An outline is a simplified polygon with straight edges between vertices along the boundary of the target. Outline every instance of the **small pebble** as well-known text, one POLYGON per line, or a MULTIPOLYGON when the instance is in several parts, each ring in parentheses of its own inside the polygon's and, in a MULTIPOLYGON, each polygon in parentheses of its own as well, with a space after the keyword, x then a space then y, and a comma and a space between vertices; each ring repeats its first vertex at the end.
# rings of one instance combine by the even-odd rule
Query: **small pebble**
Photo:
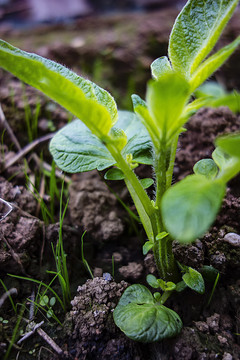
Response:
POLYGON ((106 281, 111 281, 112 279, 112 278, 111 274, 107 273, 103 273, 103 279, 106 281))
POLYGON ((231 354, 226 352, 225 352, 223 356, 222 360, 232 360, 233 358, 231 354))
POLYGON ((235 233, 228 233, 224 236, 223 240, 228 243, 235 247, 240 247, 240 235, 239 235, 235 233))

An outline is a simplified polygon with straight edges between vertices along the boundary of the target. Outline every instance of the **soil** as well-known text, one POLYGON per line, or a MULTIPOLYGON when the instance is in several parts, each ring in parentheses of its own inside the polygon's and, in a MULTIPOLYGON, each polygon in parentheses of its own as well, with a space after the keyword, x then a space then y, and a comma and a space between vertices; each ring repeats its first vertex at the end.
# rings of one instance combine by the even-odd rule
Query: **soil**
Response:
MULTIPOLYGON (((0 270, 2 282, 0 296, 0 356, 4 356, 11 343, 10 359, 77 359, 84 360, 97 359, 136 360, 155 359, 178 360, 206 360, 210 359, 235 360, 240 359, 240 260, 240 217, 239 176, 230 181, 222 208, 214 224, 207 234, 190 246, 184 246, 174 243, 174 255, 180 263, 199 269, 204 265, 211 265, 220 272, 219 281, 215 284, 210 280, 206 282, 206 292, 202 296, 188 290, 169 299, 167 305, 176 311, 183 320, 184 327, 179 337, 154 344, 138 344, 125 337, 113 323, 112 312, 125 288, 132 283, 145 283, 147 273, 157 274, 151 252, 144 257, 141 250, 145 235, 140 227, 128 214, 116 197, 114 193, 134 211, 132 204, 122 182, 109 182, 106 186, 102 175, 95 171, 64 177, 64 205, 69 197, 69 202, 62 229, 64 247, 66 254, 72 294, 71 303, 65 315, 58 302, 51 307, 62 326, 51 315, 48 319, 44 310, 31 305, 31 299, 37 299, 38 291, 43 292, 38 283, 8 276, 8 273, 29 278, 49 284, 54 275, 46 271, 56 271, 52 247, 56 247, 59 237, 59 191, 53 195, 50 190, 50 176, 45 163, 52 164, 46 141, 41 142, 23 155, 16 162, 12 161, 30 141, 26 123, 26 116, 33 122, 34 116, 38 117, 37 130, 32 129, 34 138, 39 138, 60 128, 71 119, 71 115, 30 87, 24 86, 9 74, 1 71, 0 97, 2 108, 8 124, 17 138, 17 142, 5 128, 5 124, 1 122, 0 169, 0 270), (35 325, 41 323, 41 331, 36 329, 24 342, 17 343, 34 320, 35 325), (8 288, 12 292, 12 304, 18 304, 15 314, 11 301, 3 296, 8 288), (93 279, 89 279, 90 275, 82 258, 82 243, 85 258, 93 273, 93 279), (45 203, 50 215, 40 205, 39 199, 45 203), (10 203, 14 210, 5 216, 10 209, 6 203, 10 203)), ((115 95, 122 107, 128 107, 127 94, 137 88, 138 93, 143 96, 145 89, 145 81, 150 77, 147 69, 154 58, 165 54, 168 34, 176 12, 174 8, 165 13, 137 14, 82 20, 68 28, 66 38, 73 34, 72 41, 42 43, 46 32, 60 36, 65 28, 55 27, 36 29, 24 42, 26 48, 36 51, 83 72, 109 90, 115 86, 115 95), (92 30, 98 23, 99 35, 97 39, 93 37, 92 30), (108 31, 115 24, 114 32, 108 31)), ((192 173, 192 167, 199 159, 211 157, 216 136, 239 130, 240 116, 231 113, 229 109, 223 107, 216 109, 203 109, 193 116, 187 126, 187 130, 180 137, 174 173, 174 183, 192 173)), ((239 85, 239 51, 217 76, 229 88, 239 85)), ((239 32, 239 23, 234 18, 222 41, 227 41, 239 32)), ((23 42, 24 34, 6 29, 3 38, 14 39, 13 43, 23 42)), ((137 170, 138 174, 151 177, 151 167, 141 166, 137 170)), ((61 189, 63 174, 57 173, 56 182, 57 188, 61 189)), ((51 286, 61 297, 60 287, 56 279, 51 286)), ((47 294, 50 298, 53 294, 48 290, 47 294)))

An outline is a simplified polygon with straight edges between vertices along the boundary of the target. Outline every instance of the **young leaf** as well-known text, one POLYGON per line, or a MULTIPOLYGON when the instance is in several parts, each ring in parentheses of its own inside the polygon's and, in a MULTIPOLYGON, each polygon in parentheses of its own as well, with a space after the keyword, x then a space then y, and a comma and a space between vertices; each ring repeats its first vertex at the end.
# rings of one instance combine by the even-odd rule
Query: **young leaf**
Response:
POLYGON ((109 170, 105 173, 104 178, 107 180, 123 180, 125 177, 123 173, 120 169, 116 168, 113 168, 109 170))
POLYGON ((208 179, 214 179, 218 173, 218 168, 215 162, 211 159, 202 159, 195 164, 193 168, 194 173, 198 175, 202 175, 206 177, 208 179))
POLYGON ((150 178, 146 178, 144 179, 140 179, 140 181, 144 189, 146 189, 153 185, 154 184, 154 180, 150 178))
POLYGON ((220 207, 225 191, 225 184, 218 180, 211 180, 199 175, 190 175, 166 191, 163 197, 161 206, 163 219, 164 223, 172 238, 184 243, 188 243, 203 235, 214 221, 220 207))
POLYGON ((184 75, 189 79, 200 64, 212 50, 239 1, 237 0, 189 0, 177 18, 174 25, 170 36, 169 47, 169 56, 173 69, 184 75))
POLYGON ((154 288, 158 288, 160 287, 159 283, 157 279, 154 275, 150 274, 148 274, 146 280, 149 285, 154 288))
POLYGON ((184 291, 187 287, 187 286, 184 281, 181 281, 177 283, 176 286, 175 291, 180 292, 184 291))
POLYGON ((167 141, 171 139, 181 127, 185 121, 183 123, 181 117, 184 107, 187 102, 189 98, 189 85, 187 81, 176 73, 172 73, 164 76, 158 81, 153 81, 153 80, 148 83, 147 94, 147 103, 151 117, 154 121, 158 136, 159 139, 166 139, 167 141), (173 104, 173 98, 174 100, 174 107, 173 104))
POLYGON ((134 94, 133 96, 132 94, 132 99, 134 111, 138 116, 141 121, 148 132, 155 147, 158 147, 159 139, 159 134, 157 125, 154 120, 151 116, 148 109, 146 103, 139 96, 134 94))
POLYGON ((170 63, 167 57, 165 56, 158 58, 152 62, 151 67, 151 73, 153 78, 157 80, 162 76, 173 71, 170 63))
POLYGON ((215 163, 216 163, 220 170, 224 172, 228 167, 231 167, 235 165, 235 162, 233 158, 225 152, 219 147, 217 147, 212 154, 212 157, 215 163))
POLYGON ((126 289, 113 313, 115 324, 132 340, 144 342, 144 343, 157 341, 177 335, 180 332, 182 325, 181 319, 179 318, 178 314, 162 305, 157 304, 156 301, 148 289, 141 285, 133 285, 126 289), (132 293, 137 294, 132 298, 132 293))
POLYGON ((240 133, 233 133, 233 134, 222 136, 216 139, 216 145, 218 146, 225 152, 231 156, 240 158, 240 133))
POLYGON ((182 278, 186 285, 193 290, 201 294, 203 294, 205 291, 205 287, 204 280, 201 274, 196 270, 190 267, 188 268, 188 272, 184 274, 182 278))
POLYGON ((151 241, 147 241, 143 246, 143 255, 145 255, 151 250, 154 245, 155 244, 151 241))
POLYGON ((240 112, 240 93, 236 91, 235 90, 230 93, 225 90, 221 85, 216 82, 212 81, 209 81, 204 84, 197 89, 194 94, 197 98, 200 98, 197 100, 205 99, 205 104, 202 105, 204 106, 215 107, 223 106, 227 106, 232 112, 236 113, 240 112))
POLYGON ((230 56, 236 49, 240 44, 240 35, 239 37, 234 40, 234 41, 223 48, 216 53, 211 56, 200 65, 191 78, 190 83, 192 91, 193 91, 197 88, 215 72, 230 56))
POLYGON ((212 266, 204 265, 200 270, 201 273, 205 281, 213 282, 215 281, 217 276, 219 273, 219 271, 213 267, 212 266))
POLYGON ((0 40, 0 66, 13 74, 23 81, 41 91, 67 109, 84 122, 89 129, 96 135, 101 138, 103 135, 107 135, 117 120, 117 108, 114 100, 109 93, 90 81, 83 78, 61 65, 37 55, 25 52, 10 45, 2 40, 0 40))
POLYGON ((117 128, 123 129, 127 137, 128 141, 125 147, 123 148, 122 153, 125 158, 128 154, 132 154, 133 158, 133 161, 142 164, 152 165, 153 161, 152 156, 152 143, 148 132, 137 116, 133 112, 125 111, 119 111, 119 119, 116 125, 117 128))
POLYGON ((225 95, 226 94, 226 90, 225 89, 222 85, 215 81, 207 81, 197 89, 194 93, 194 94, 197 98, 202 97, 210 96, 216 98, 218 98, 225 95))
POLYGON ((156 236, 156 241, 159 241, 169 235, 167 232, 164 231, 160 233, 156 236))

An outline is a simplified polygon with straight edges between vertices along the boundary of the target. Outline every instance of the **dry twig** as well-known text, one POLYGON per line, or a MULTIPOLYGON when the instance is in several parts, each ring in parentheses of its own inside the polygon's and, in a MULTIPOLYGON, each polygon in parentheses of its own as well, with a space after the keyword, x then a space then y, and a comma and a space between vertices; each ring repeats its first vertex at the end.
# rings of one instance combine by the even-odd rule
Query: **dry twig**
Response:
POLYGON ((50 139, 56 134, 52 133, 44 136, 35 140, 26 146, 22 149, 14 156, 7 161, 6 162, 3 166, 1 170, 1 172, 2 172, 14 164, 22 158, 31 151, 38 145, 43 142, 50 140, 50 139))
POLYGON ((18 292, 16 288, 12 288, 10 289, 1 296, 0 301, 0 308, 1 308, 3 304, 8 297, 13 295, 17 295, 18 292))
POLYGON ((12 141, 16 147, 18 151, 21 151, 21 147, 14 133, 6 119, 2 109, 1 104, 0 105, 0 123, 2 123, 4 128, 5 128, 9 135, 12 141))

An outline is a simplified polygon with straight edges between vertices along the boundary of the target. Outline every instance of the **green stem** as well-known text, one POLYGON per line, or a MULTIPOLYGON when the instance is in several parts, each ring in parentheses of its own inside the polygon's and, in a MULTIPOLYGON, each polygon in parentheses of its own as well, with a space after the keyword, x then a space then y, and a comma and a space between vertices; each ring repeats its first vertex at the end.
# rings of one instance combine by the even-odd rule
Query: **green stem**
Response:
POLYGON ((166 281, 173 281, 175 282, 178 278, 178 271, 175 259, 172 250, 172 241, 170 237, 168 236, 169 237, 164 237, 163 239, 156 241, 155 242, 153 249, 154 256, 157 267, 161 278, 166 281))
MULTIPOLYGON (((159 232, 167 231, 166 230, 163 224, 161 212, 161 204, 162 198, 167 188, 171 185, 173 168, 177 146, 177 137, 172 144, 171 149, 167 148, 165 141, 162 141, 158 149, 155 150, 155 162, 156 186, 156 195, 155 204, 157 211, 157 218, 156 220, 159 227, 159 232)), ((172 240, 169 236, 157 241, 156 239, 153 249, 154 256, 160 276, 166 281, 172 280, 176 280, 177 274, 177 268, 173 254, 172 249, 172 240)))
POLYGON ((159 214, 160 216, 160 210, 161 200, 163 195, 166 190, 166 180, 167 160, 167 150, 165 142, 161 142, 160 149, 156 149, 155 152, 155 157, 154 162, 155 162, 154 166, 156 178, 156 194, 155 205, 157 209, 158 207, 159 214))
POLYGON ((124 159, 119 151, 115 146, 111 144, 107 144, 106 146, 116 161, 117 165, 123 172, 125 176, 125 182, 128 189, 131 195, 145 230, 149 240, 154 241, 155 235, 157 231, 155 221, 155 215, 154 217, 156 211, 152 203, 144 189, 141 183, 131 168, 129 163, 124 159))
POLYGON ((172 251, 172 241, 169 236, 158 241, 156 240, 156 236, 161 232, 165 230, 163 226, 160 208, 161 199, 166 189, 167 152, 166 146, 162 146, 160 151, 156 156, 155 162, 156 166, 156 172, 157 186, 155 207, 154 206, 143 188, 141 183, 131 168, 129 163, 124 159, 116 147, 109 142, 106 146, 116 161, 117 165, 123 172, 125 176, 125 182, 136 207, 146 233, 149 240, 153 241, 154 243, 153 251, 157 267, 161 278, 167 281, 176 279, 176 267, 174 257, 172 251))
POLYGON ((179 136, 178 134, 173 140, 171 147, 171 152, 170 156, 169 165, 166 174, 166 189, 167 189, 171 186, 172 182, 173 172, 175 161, 176 154, 178 142, 179 136))

